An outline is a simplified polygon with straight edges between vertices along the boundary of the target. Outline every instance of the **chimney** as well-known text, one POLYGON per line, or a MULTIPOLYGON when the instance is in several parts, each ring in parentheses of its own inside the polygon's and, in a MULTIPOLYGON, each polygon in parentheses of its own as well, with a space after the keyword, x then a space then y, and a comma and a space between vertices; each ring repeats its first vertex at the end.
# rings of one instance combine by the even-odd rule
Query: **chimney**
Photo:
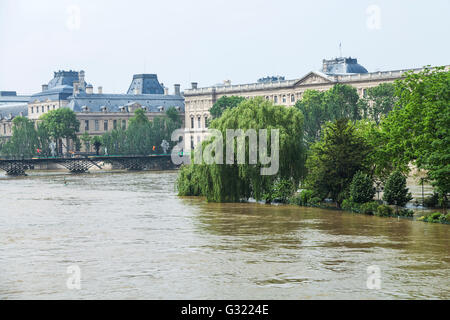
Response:
POLYGON ((79 94, 79 83, 78 81, 74 81, 73 84, 73 95, 75 96, 79 94))
POLYGON ((85 82, 85 73, 82 69, 80 72, 79 70, 79 88, 80 88, 84 90, 85 88, 86 83, 85 82))
POLYGON ((169 95, 169 89, 167 87, 163 87, 164 89, 164 95, 169 95))
POLYGON ((43 84, 42 87, 42 92, 49 90, 48 89, 48 85, 47 84, 43 84))
POLYGON ((198 83, 197 82, 193 82, 191 83, 192 89, 197 89, 198 85, 198 83))
POLYGON ((102 90, 102 86, 99 86, 98 89, 98 94, 103 94, 102 90))
POLYGON ((224 80, 224 86, 231 86, 231 80, 224 80))
POLYGON ((180 93, 180 84, 174 84, 174 94, 178 96, 182 95, 180 93))
POLYGON ((92 85, 88 85, 86 88, 86 94, 93 94, 93 87, 92 85))
POLYGON ((135 87, 137 88, 134 88, 134 94, 137 95, 139 94, 139 88, 135 87))

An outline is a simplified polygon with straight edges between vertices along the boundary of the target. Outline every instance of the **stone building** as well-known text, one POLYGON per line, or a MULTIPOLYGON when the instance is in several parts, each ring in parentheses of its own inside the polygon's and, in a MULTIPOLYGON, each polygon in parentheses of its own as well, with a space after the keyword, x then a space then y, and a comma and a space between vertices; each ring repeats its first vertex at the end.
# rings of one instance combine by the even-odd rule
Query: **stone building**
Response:
POLYGON ((134 75, 132 81, 126 94, 113 94, 103 93, 102 87, 98 87, 97 92, 94 92, 93 86, 85 81, 85 71, 59 71, 54 73, 53 79, 47 84, 42 85, 42 91, 31 96, 28 103, 28 117, 33 120, 38 121, 39 117, 48 112, 62 107, 71 109, 75 112, 80 123, 79 136, 87 132, 91 136, 101 135, 118 127, 127 128, 129 119, 133 116, 136 109, 141 108, 145 110, 147 117, 151 120, 157 116, 163 115, 168 108, 175 107, 184 120, 184 98, 180 90, 180 85, 175 83, 173 94, 169 94, 169 89, 159 82, 156 74, 140 74, 134 75))
POLYGON ((12 121, 14 117, 22 115, 23 116, 27 116, 28 105, 27 104, 30 96, 21 95, 17 95, 16 91, 0 91, 0 141, 9 138, 12 134, 12 121))
POLYGON ((287 80, 279 76, 262 78, 255 83, 232 85, 230 81, 225 81, 223 85, 199 88, 196 82, 192 82, 192 88, 184 91, 185 103, 185 150, 191 150, 208 135, 207 120, 210 116, 209 110, 218 99, 224 96, 241 96, 246 98, 261 97, 271 101, 275 104, 284 105, 288 107, 293 106, 302 96, 305 91, 309 89, 324 91, 329 89, 338 83, 348 84, 356 88, 362 98, 365 94, 367 89, 378 85, 382 83, 391 82, 403 77, 404 73, 411 70, 419 71, 423 69, 392 70, 392 71, 369 72, 354 59, 341 57, 329 60, 323 60, 323 66, 321 71, 311 71, 299 79, 287 80))

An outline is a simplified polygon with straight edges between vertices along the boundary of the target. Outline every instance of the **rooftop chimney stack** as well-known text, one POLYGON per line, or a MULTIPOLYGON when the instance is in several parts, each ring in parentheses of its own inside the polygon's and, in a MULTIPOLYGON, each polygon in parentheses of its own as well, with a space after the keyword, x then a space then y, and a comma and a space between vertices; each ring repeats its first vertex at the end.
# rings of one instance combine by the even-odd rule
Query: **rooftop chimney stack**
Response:
POLYGON ((79 94, 79 83, 80 82, 76 81, 74 82, 73 83, 73 95, 75 96, 79 94))
POLYGON ((42 92, 49 90, 48 89, 48 85, 47 84, 43 84, 42 87, 42 92))
POLYGON ((135 88, 134 90, 134 94, 137 95, 139 94, 139 88, 135 88))
POLYGON ((164 87, 164 95, 169 95, 169 89, 166 87, 164 87))
POLYGON ((80 88, 84 90, 85 90, 85 84, 86 86, 85 79, 85 73, 82 69, 79 73, 79 88, 80 88))
POLYGON ((93 94, 93 86, 91 85, 87 85, 86 90, 86 94, 93 94))
POLYGON ((98 89, 98 94, 103 94, 102 87, 103 86, 99 86, 98 89))
POLYGON ((181 96, 180 89, 180 84, 174 84, 174 94, 177 96, 181 96))
POLYGON ((198 87, 198 83, 197 82, 193 82, 191 83, 192 89, 197 89, 198 87))

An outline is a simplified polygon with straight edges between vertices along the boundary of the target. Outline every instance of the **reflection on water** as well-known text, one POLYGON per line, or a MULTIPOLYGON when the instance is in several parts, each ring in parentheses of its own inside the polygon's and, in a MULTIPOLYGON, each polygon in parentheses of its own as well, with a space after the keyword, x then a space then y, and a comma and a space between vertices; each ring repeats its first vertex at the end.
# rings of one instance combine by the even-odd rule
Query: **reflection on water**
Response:
POLYGON ((177 172, 99 173, 76 176, 47 172, 23 178, 7 178, 0 175, 0 299, 36 298, 41 299, 68 298, 206 299, 309 299, 450 298, 449 226, 404 220, 382 218, 310 208, 253 204, 209 204, 200 199, 177 197, 173 187, 177 172), (378 265, 382 273, 382 290, 367 290, 367 266, 378 265), (67 266, 78 265, 81 270, 81 290, 67 290, 67 266), (64 186, 64 176, 69 184, 64 186))

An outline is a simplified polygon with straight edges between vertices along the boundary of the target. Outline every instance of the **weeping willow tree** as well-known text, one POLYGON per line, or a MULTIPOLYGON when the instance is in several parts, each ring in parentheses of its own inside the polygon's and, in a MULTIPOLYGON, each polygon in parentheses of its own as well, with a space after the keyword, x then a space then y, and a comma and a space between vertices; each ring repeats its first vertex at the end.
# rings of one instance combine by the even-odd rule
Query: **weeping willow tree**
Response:
MULTIPOLYGON (((224 160, 222 164, 218 163, 206 164, 204 157, 201 163, 196 164, 195 155, 201 148, 202 154, 207 153, 210 146, 218 137, 212 137, 198 145, 192 156, 191 164, 181 168, 177 182, 178 193, 182 196, 205 196, 209 202, 236 202, 250 198, 270 202, 281 185, 289 184, 292 190, 296 188, 304 173, 305 149, 303 142, 303 115, 298 109, 275 106, 270 102, 261 98, 254 98, 242 102, 235 108, 225 110, 222 116, 212 121, 209 128, 218 130, 224 139, 222 148, 224 157, 229 158, 226 145, 227 130, 243 129, 244 134, 249 129, 254 129, 256 133, 261 129, 267 129, 268 134, 266 140, 259 136, 258 147, 254 146, 249 136, 245 136, 243 145, 245 158, 244 163, 238 162, 235 154, 230 162, 224 160), (250 150, 259 150, 262 144, 266 144, 269 156, 278 150, 273 149, 271 145, 273 129, 279 129, 279 166, 277 171, 270 175, 263 175, 261 170, 268 165, 263 163, 261 153, 257 154, 256 163, 251 161, 250 150)), ((238 150, 237 139, 233 139, 234 150, 238 150)))

